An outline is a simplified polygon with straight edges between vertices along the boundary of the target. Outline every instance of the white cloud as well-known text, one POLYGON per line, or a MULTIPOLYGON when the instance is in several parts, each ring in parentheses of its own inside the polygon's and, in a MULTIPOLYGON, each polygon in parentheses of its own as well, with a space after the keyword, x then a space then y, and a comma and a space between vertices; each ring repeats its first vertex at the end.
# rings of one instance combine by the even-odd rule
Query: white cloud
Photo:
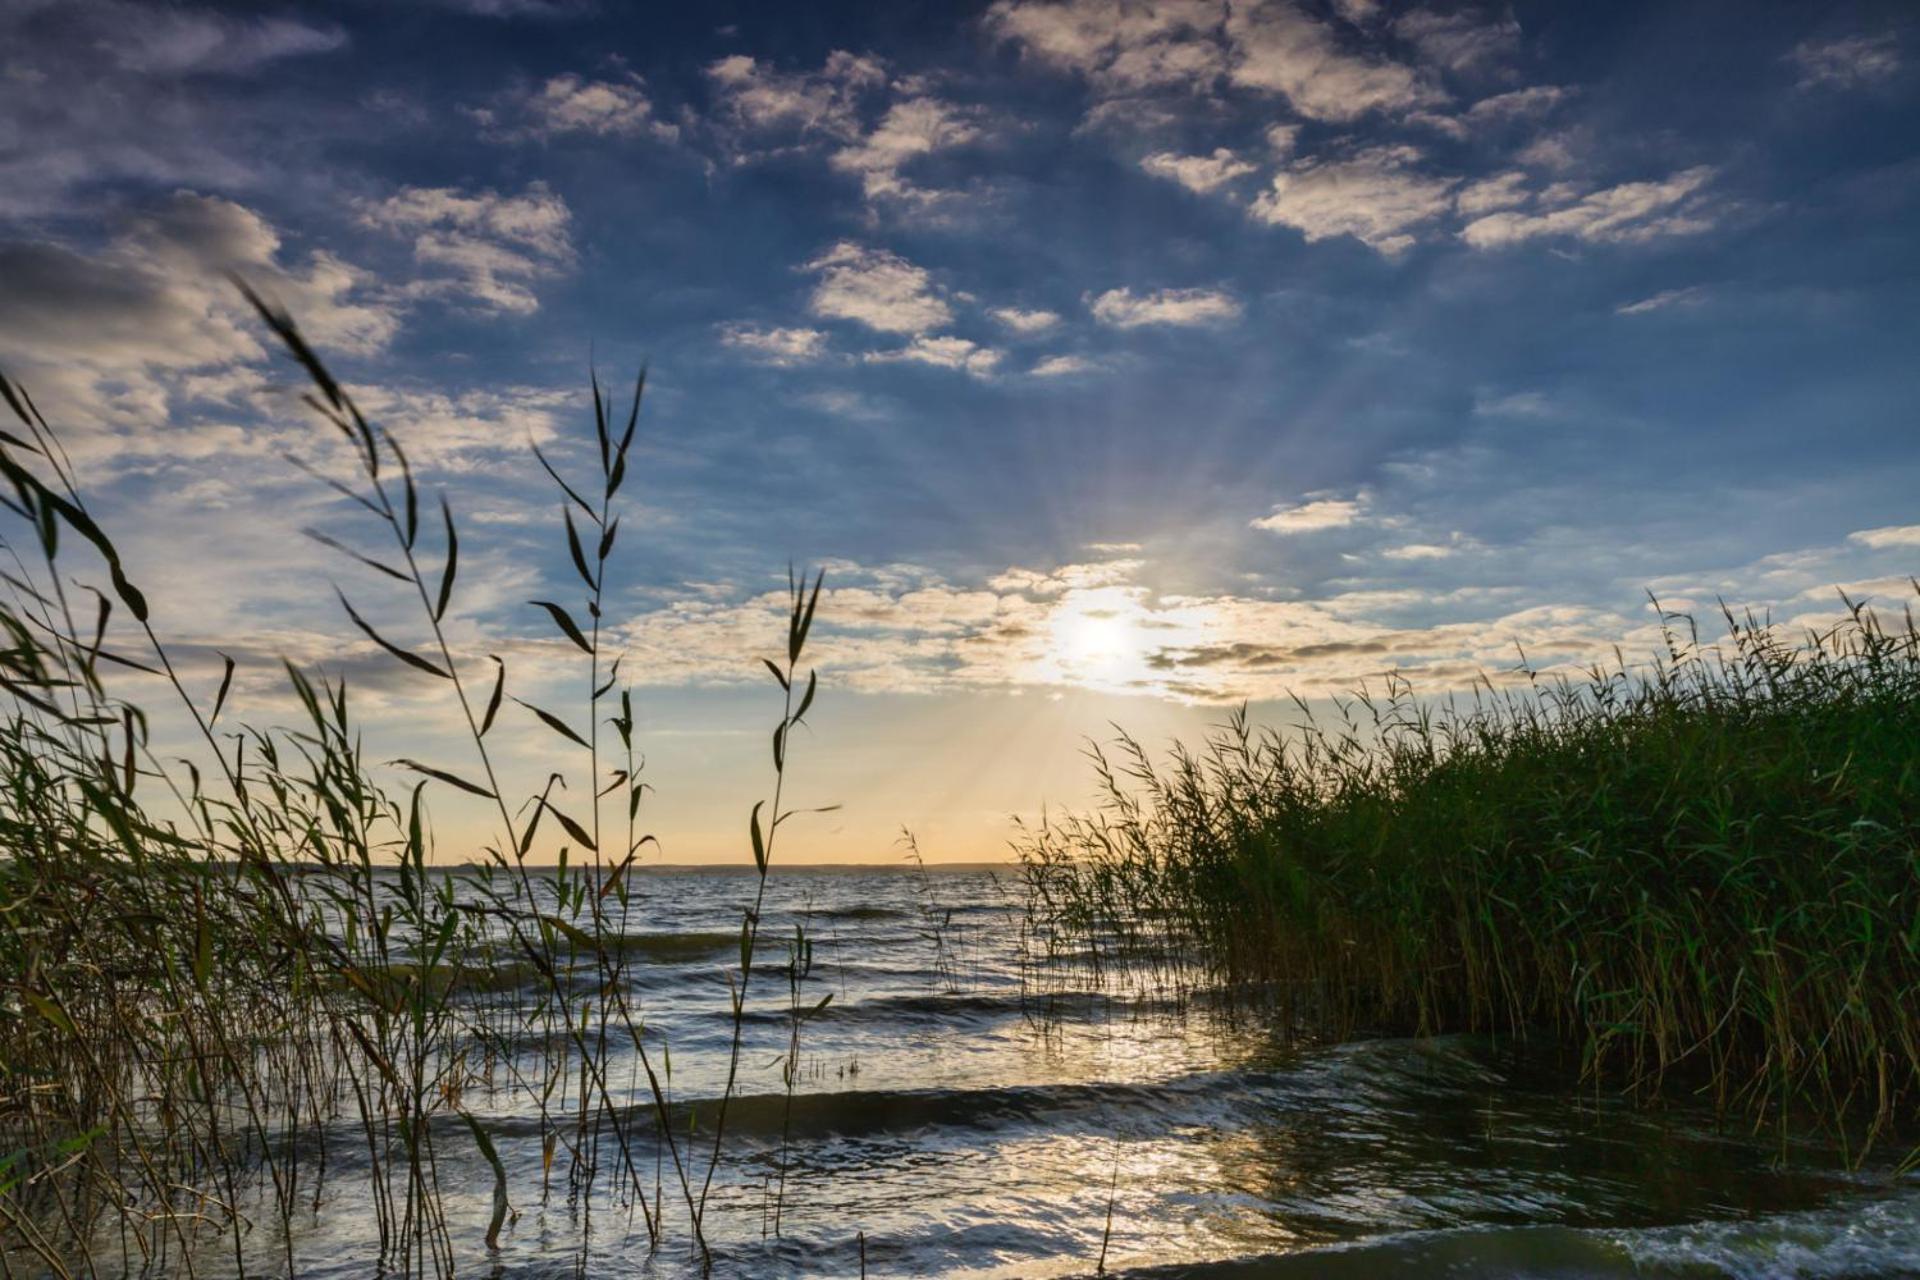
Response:
POLYGON ((1019 44, 1028 55, 1056 68, 1086 76, 1104 95, 1122 94, 1159 89, 1202 89, 1224 69, 1224 53, 1217 36, 1223 18, 1220 0, 1163 0, 1159 3, 1141 3, 1136 0, 997 0, 984 15, 987 28, 1003 39, 1019 44))
POLYGON ((347 36, 341 29, 311 26, 288 18, 227 16, 215 12, 140 4, 100 3, 88 6, 98 45, 124 70, 148 74, 243 73, 278 60, 334 51, 347 45, 347 36))
POLYGON ((1380 553, 1384 559, 1403 562, 1435 560, 1449 558, 1455 555, 1458 548, 1452 545, 1440 544, 1424 544, 1416 543, 1383 549, 1380 553))
POLYGON ((1363 495, 1348 499, 1309 496, 1309 500, 1300 504, 1276 506, 1269 515, 1251 520, 1250 527, 1281 535, 1289 535, 1349 527, 1364 520, 1368 503, 1363 495))
POLYGON ((1615 313, 1621 315, 1637 315, 1674 307, 1690 307, 1700 305, 1707 298, 1704 286, 1688 286, 1681 288, 1664 290, 1632 302, 1621 304, 1615 308, 1615 313))
POLYGON ((1406 117, 1408 123, 1430 128, 1458 141, 1465 141, 1475 136, 1523 121, 1532 121, 1547 114, 1572 95, 1567 89, 1551 85, 1536 85, 1484 98, 1459 114, 1430 111, 1413 112, 1406 117))
MULTIPOLYGON (((1045 597, 1061 595, 1068 592, 1124 585, 1146 562, 1135 558, 1115 558, 1095 562, 1066 564, 1047 572, 1015 566, 987 580, 986 587, 995 592, 1045 597)), ((1126 551, 1138 551, 1137 545, 1121 544, 1126 551)))
POLYGON ((1284 0, 1253 0, 1232 6, 1225 28, 1232 48, 1230 80, 1240 87, 1281 93, 1300 114, 1314 120, 1348 122, 1375 111, 1403 111, 1444 101, 1445 95, 1409 67, 1389 61, 1361 57, 1343 52, 1331 29, 1284 0))
POLYGON ((1412 169, 1421 153, 1407 146, 1371 147, 1345 159, 1298 164, 1274 176, 1271 188, 1257 198, 1249 210, 1252 216, 1271 225, 1286 225, 1300 230, 1309 242, 1348 234, 1382 253, 1397 254, 1412 246, 1419 230, 1446 212, 1456 182, 1412 169))
MULTIPOLYGON (((1331 26, 1308 14, 1290 0, 1157 0, 997 0, 984 17, 988 29, 1043 64, 1084 77, 1104 101, 1095 107, 1094 118, 1116 118, 1105 107, 1155 93, 1211 94, 1222 80, 1241 89, 1284 96, 1299 114, 1314 120, 1351 121, 1375 111, 1401 111, 1442 102, 1446 96, 1415 69, 1383 58, 1350 53, 1331 26)), ((1473 27, 1471 38, 1485 43, 1487 28, 1473 27)), ((1119 118, 1143 116, 1135 109, 1121 111, 1119 118)), ((1435 30, 1430 44, 1445 34, 1435 30)))
POLYGON ((875 58, 835 50, 817 71, 785 71, 742 54, 720 59, 706 68, 715 106, 707 125, 736 165, 775 155, 825 150, 830 168, 858 179, 869 204, 885 202, 909 212, 925 212, 950 200, 955 193, 928 188, 914 181, 908 172, 916 161, 984 138, 980 111, 943 100, 930 92, 926 76, 890 77, 885 63, 875 58))
POLYGON ((399 307, 368 273, 327 252, 313 252, 302 262, 287 261, 279 232, 255 211, 225 199, 180 192, 125 219, 117 235, 98 251, 84 251, 47 240, 0 241, 0 349, 8 353, 11 374, 27 383, 50 413, 92 424, 152 424, 167 420, 173 398, 227 400, 251 390, 255 380, 238 374, 239 365, 267 357, 250 311, 224 276, 233 271, 291 308, 308 337, 325 352, 368 354, 384 349, 399 325, 399 307))
POLYGON ((1473 71, 1510 56, 1518 47, 1520 28, 1512 19, 1485 21, 1464 10, 1443 14, 1428 10, 1415 10, 1394 21, 1395 34, 1417 46, 1424 61, 1458 72, 1473 71))
MULTIPOLYGON (((1464 688, 1486 672, 1496 681, 1510 677, 1516 640, 1540 668, 1604 660, 1618 641, 1633 655, 1657 646, 1657 630, 1646 621, 1591 607, 1548 603, 1417 628, 1379 621, 1422 593, 1356 592, 1316 600, 1270 601, 1224 595, 1160 596, 1139 583, 1140 559, 1113 559, 1050 569, 1014 566, 978 584, 950 582, 925 570, 876 571, 844 564, 820 604, 814 646, 823 677, 836 687, 871 692, 1075 687, 1150 694, 1187 702, 1226 702, 1348 690, 1391 669, 1409 678, 1424 693, 1464 688)), ((750 680, 761 636, 777 629, 785 598, 778 592, 736 601, 703 595, 633 618, 619 637, 649 681, 667 684, 750 680)))
POLYGON ((921 96, 894 102, 871 132, 833 154, 829 163, 837 170, 858 175, 868 200, 887 198, 927 201, 938 196, 914 186, 902 174, 900 169, 914 159, 976 140, 981 132, 966 112, 938 99, 921 96))
POLYGON ((1274 124, 1265 131, 1265 139, 1272 153, 1277 157, 1284 159, 1293 155, 1297 148, 1301 126, 1294 124, 1274 124))
POLYGON ((809 301, 812 312, 822 317, 855 321, 880 332, 899 334, 922 334, 942 327, 952 319, 951 309, 936 291, 928 271, 888 251, 862 246, 850 241, 841 241, 804 266, 821 277, 809 301))
POLYGON ((761 362, 783 367, 811 362, 825 355, 827 348, 826 334, 819 330, 801 327, 763 327, 740 322, 721 325, 720 334, 723 345, 741 350, 761 362))
POLYGON ((1223 147, 1215 150, 1211 156, 1183 155, 1171 152, 1159 152, 1146 156, 1139 164, 1147 173, 1174 181, 1194 192, 1202 194, 1210 193, 1240 177, 1255 171, 1254 165, 1238 158, 1231 150, 1223 147))
POLYGON ((538 91, 527 93, 517 103, 521 111, 533 120, 528 133, 545 139, 567 133, 583 133, 604 137, 628 137, 649 135, 666 142, 678 139, 678 127, 658 119, 640 78, 634 75, 622 81, 588 80, 569 72, 549 79, 538 91))
POLYGON ((1920 525, 1890 526, 1852 532, 1848 536, 1850 541, 1874 549, 1920 547, 1920 525))
POLYGON ((1459 189, 1455 197, 1455 208, 1464 216, 1473 217, 1498 209, 1515 207, 1529 202, 1533 197, 1527 175, 1519 171, 1508 171, 1467 185, 1459 189))
POLYGON ((1488 97, 1475 102, 1466 113, 1468 118, 1476 122, 1500 122, 1535 118, 1551 111, 1570 97, 1571 93, 1563 87, 1551 85, 1536 85, 1488 97))
POLYGON ((785 73, 745 55, 726 56, 706 68, 722 121, 734 146, 743 151, 776 137, 823 137, 851 141, 859 133, 858 106, 861 96, 887 83, 885 67, 877 60, 837 50, 829 55, 818 73, 785 73))
POLYGON ((1011 307, 1001 307, 988 310, 989 317, 1016 334, 1029 335, 1045 332, 1059 325, 1061 317, 1053 311, 1040 309, 1028 310, 1011 307))
POLYGON ((537 181, 519 195, 505 195, 489 190, 468 192, 449 188, 406 188, 386 200, 362 204, 359 216, 365 225, 413 236, 414 259, 425 266, 444 268, 444 274, 415 284, 412 291, 423 296, 462 296, 492 311, 530 314, 539 308, 530 281, 572 265, 573 251, 570 234, 571 213, 563 200, 537 181))
POLYGON ((1571 237, 1595 243, 1638 243, 1669 236, 1701 233, 1714 227, 1718 211, 1702 193, 1716 171, 1702 165, 1676 173, 1663 180, 1626 183, 1580 195, 1551 189, 1540 193, 1534 207, 1526 211, 1508 210, 1491 213, 1466 224, 1460 237, 1475 248, 1492 249, 1541 238, 1571 237))
POLYGON ((1195 326, 1221 324, 1237 319, 1243 310, 1239 301, 1224 291, 1202 288, 1165 289, 1137 295, 1125 287, 1106 291, 1091 301, 1090 308, 1094 317, 1102 323, 1124 329, 1153 325, 1176 326, 1195 326))
POLYGON ((1798 87, 1802 89, 1825 88, 1854 89, 1890 78, 1902 67, 1898 39, 1892 31, 1877 35, 1862 35, 1825 41, 1807 40, 1797 45, 1786 57, 1800 72, 1798 87))
POLYGON ((966 372, 977 377, 990 375, 1003 357, 1003 353, 995 349, 983 347, 967 339, 955 336, 922 336, 915 338, 906 348, 890 351, 868 353, 865 359, 871 362, 915 362, 966 372))
POLYGON ((1054 355, 1037 362, 1030 371, 1033 376, 1042 377, 1055 377, 1068 376, 1095 371, 1099 366, 1083 357, 1075 355, 1054 355))
POLYGON ((401 437, 416 465, 430 465, 458 471, 495 468, 502 452, 518 453, 529 440, 543 444, 557 437, 561 412, 579 402, 577 391, 519 386, 449 393, 421 388, 372 385, 356 388, 356 399, 364 412, 401 437))

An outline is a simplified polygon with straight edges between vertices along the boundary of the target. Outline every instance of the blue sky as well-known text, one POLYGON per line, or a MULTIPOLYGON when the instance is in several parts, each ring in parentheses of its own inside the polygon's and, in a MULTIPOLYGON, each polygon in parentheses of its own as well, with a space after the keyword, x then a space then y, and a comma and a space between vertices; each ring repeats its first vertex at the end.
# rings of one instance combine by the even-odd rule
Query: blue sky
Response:
MULTIPOLYGON (((372 618, 407 635, 406 602, 297 535, 308 524, 352 537, 351 515, 281 459, 287 449, 332 466, 281 362, 221 278, 233 269, 280 297, 461 514, 470 557, 455 636, 467 661, 502 652, 530 699, 564 687, 567 656, 526 601, 571 589, 555 503, 525 444, 585 464, 588 362, 618 383, 645 357, 653 369, 611 618, 630 658, 669 859, 740 858, 739 813, 764 783, 765 676, 788 559, 829 566, 818 653, 827 694, 796 765, 809 802, 846 804, 800 839, 803 857, 886 859, 903 823, 939 858, 997 856, 1013 814, 1088 798, 1077 742, 1117 719, 1152 739, 1197 732, 1242 699, 1278 724, 1286 691, 1317 698, 1395 669, 1436 695, 1512 668, 1516 643, 1546 666, 1653 644, 1647 590, 1679 608, 1751 603, 1792 624, 1831 617, 1836 583, 1894 605, 1920 560, 1919 360, 1920 28, 1909 5, 1392 5, 1362 1, 649 6, 522 0, 238 7, 0 0, 0 361, 54 416, 182 650, 217 679, 219 648, 241 659, 240 710, 267 721, 285 714, 279 652, 350 676, 378 749, 462 763, 448 710, 352 636, 325 588, 338 579, 372 618)), ((548 748, 534 725, 514 762, 537 779, 548 748)), ((448 842, 471 840, 470 813, 442 799, 448 842)))

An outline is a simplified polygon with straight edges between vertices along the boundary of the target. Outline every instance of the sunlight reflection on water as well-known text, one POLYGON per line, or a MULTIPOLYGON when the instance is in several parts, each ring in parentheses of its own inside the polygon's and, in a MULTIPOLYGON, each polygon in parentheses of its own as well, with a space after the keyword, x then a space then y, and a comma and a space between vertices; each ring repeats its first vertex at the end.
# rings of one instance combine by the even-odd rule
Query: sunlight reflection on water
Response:
MULTIPOLYGON (((1258 1025, 1121 999, 1065 999, 1041 1022, 1024 1006, 1009 883, 980 873, 882 873, 776 878, 766 937, 779 938, 788 917, 805 914, 818 949, 809 988, 836 999, 807 1029, 791 1108, 782 1094, 785 981, 755 978, 741 1084, 707 1227, 720 1275, 858 1276, 863 1231, 868 1274, 1037 1277, 1090 1274, 1105 1245, 1108 1270, 1200 1263, 1225 1275, 1291 1274, 1290 1254, 1312 1274, 1429 1274, 1442 1263, 1465 1274, 1635 1274, 1634 1267, 1742 1275, 1880 1274, 1920 1268, 1920 1190, 1839 1174, 1832 1156, 1810 1148, 1783 1171, 1771 1146, 1720 1133, 1697 1112, 1645 1112, 1587 1094, 1493 1046, 1469 1038, 1290 1047, 1258 1025), (1819 1271, 1824 1240, 1855 1270, 1819 1271)), ((684 1208, 658 1150, 640 1076, 628 1072, 639 1160, 663 1193, 666 1240, 652 1250, 638 1213, 605 1174, 590 1195, 570 1191, 564 1153, 543 1190, 538 1122, 507 1092, 466 1100, 491 1128, 508 1169, 515 1213, 496 1256, 482 1246, 492 1178, 454 1125, 436 1131, 440 1178, 463 1275, 697 1275, 684 1208)), ((731 874, 648 877, 648 958, 634 970, 649 1028, 671 1046, 675 1102, 713 1097, 723 1075, 728 1028, 719 963, 749 883, 731 874)), ((320 1213, 293 1224, 301 1275, 371 1275, 376 1244, 353 1141, 334 1150, 320 1213)), ((245 1242, 262 1259, 279 1253, 270 1227, 245 1242)), ((210 1248, 199 1274, 217 1276, 230 1261, 210 1248)))

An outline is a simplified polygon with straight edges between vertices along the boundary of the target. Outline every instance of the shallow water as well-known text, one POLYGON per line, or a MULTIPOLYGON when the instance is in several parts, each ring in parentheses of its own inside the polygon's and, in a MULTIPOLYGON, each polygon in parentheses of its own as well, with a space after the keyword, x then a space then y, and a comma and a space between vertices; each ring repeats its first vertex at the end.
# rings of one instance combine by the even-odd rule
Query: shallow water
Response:
MULTIPOLYGON (((1696 1108, 1634 1109, 1481 1039, 1381 1040, 1327 1047, 1289 1046, 1268 1031, 1152 1001, 1067 996, 1042 1017, 1022 998, 1015 885, 982 872, 777 874, 749 1001, 748 1040, 707 1226, 719 1276, 857 1276, 901 1276, 1039 1277, 1093 1274, 1105 1246, 1106 1271, 1144 1276, 1920 1276, 1920 1181, 1873 1168, 1848 1174, 1833 1151, 1726 1132, 1696 1108), (800 919, 816 943, 803 1001, 833 1000, 803 1031, 800 1075, 789 1107, 777 1059, 787 1046, 785 942, 800 919)), ((514 1277, 698 1275, 672 1169, 661 1158, 638 1064, 617 1059, 611 1079, 628 1081, 641 1165, 658 1169, 667 1207, 665 1241, 653 1250, 637 1213, 608 1192, 570 1196, 563 1153, 543 1197, 539 1121, 508 1093, 466 1099, 491 1130, 510 1174, 514 1215, 495 1255, 482 1246, 492 1176, 457 1125, 436 1132, 440 1181, 463 1274, 514 1277)), ((663 873, 642 878, 629 951, 656 1061, 670 1055, 675 1105, 713 1099, 724 1077, 730 1018, 722 962, 737 957, 739 919, 754 882, 736 874, 663 873)), ((299 1275, 353 1278, 374 1274, 373 1220, 344 1140, 318 1213, 293 1225, 299 1275)), ((263 1261, 283 1255, 273 1227, 261 1226, 246 1241, 263 1261)), ((218 1274, 222 1261, 210 1253, 199 1274, 218 1274)))

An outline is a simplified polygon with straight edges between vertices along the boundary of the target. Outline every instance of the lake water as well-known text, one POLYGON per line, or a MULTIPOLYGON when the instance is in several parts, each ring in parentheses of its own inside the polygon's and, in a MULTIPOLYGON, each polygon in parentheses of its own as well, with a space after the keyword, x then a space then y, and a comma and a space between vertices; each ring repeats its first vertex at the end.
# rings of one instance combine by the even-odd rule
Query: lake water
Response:
MULTIPOLYGON (((1849 1174, 1832 1152, 1717 1127, 1708 1111, 1681 1106, 1642 1110, 1478 1039, 1382 1040, 1315 1048, 1165 1001, 1065 994, 1044 1005, 1023 998, 1017 873, 909 869, 871 873, 775 873, 750 997, 747 1046, 707 1225, 718 1276, 858 1276, 906 1276, 1039 1277, 1093 1274, 1103 1252, 1108 1274, 1220 1276, 1920 1276, 1920 1181, 1879 1166, 1849 1174), (779 1063, 787 1045, 785 943, 798 919, 815 941, 802 1001, 833 1000, 805 1028, 790 1107, 779 1063)), ((558 1166, 543 1198, 539 1123, 506 1092, 466 1100, 488 1123, 510 1175, 514 1216, 495 1255, 482 1246, 493 1178, 458 1124, 436 1131, 440 1177, 462 1273, 506 1277, 699 1275, 671 1166, 658 1156, 651 1119, 634 1123, 644 1168, 659 1169, 666 1205, 664 1242, 653 1249, 638 1215, 607 1191, 576 1197, 558 1166)), ((730 1025, 724 963, 738 957, 737 930, 754 881, 738 874, 662 872, 637 879, 634 986, 677 1105, 715 1096, 724 1077, 730 1025)), ((372 1218, 355 1183, 353 1142, 339 1143, 320 1213, 295 1225, 300 1274, 348 1278, 373 1274, 372 1218)), ((618 1058, 611 1078, 644 1108, 645 1080, 618 1058)))

